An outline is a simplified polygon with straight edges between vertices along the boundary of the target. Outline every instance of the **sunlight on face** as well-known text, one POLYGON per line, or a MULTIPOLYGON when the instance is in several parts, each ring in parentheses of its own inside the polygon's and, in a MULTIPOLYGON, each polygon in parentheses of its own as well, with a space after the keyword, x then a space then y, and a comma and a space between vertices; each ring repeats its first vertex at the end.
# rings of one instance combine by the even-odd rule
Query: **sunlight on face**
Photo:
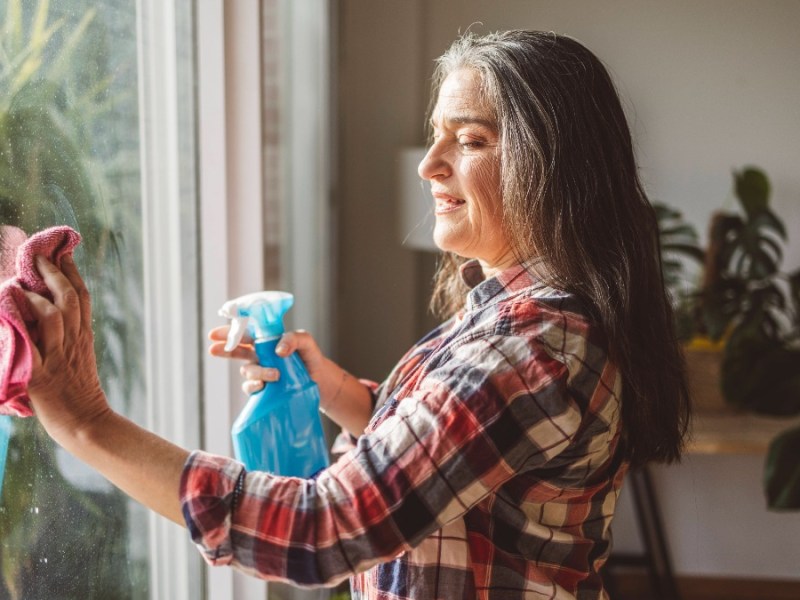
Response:
POLYGON ((500 178, 500 151, 499 134, 490 109, 482 99, 480 74, 473 69, 460 69, 448 75, 441 87, 432 118, 434 141, 418 168, 419 176, 430 181, 435 205, 435 217, 434 240, 438 247, 466 258, 476 258, 483 264, 484 272, 504 269, 515 261, 510 246, 502 227, 502 202, 500 178))

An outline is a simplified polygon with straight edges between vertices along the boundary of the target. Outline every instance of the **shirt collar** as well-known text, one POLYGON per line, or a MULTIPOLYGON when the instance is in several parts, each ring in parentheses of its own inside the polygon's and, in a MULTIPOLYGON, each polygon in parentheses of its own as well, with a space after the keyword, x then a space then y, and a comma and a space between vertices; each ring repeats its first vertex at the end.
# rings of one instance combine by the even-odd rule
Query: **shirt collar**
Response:
POLYGON ((489 278, 485 277, 479 261, 475 259, 470 260, 461 265, 460 274, 463 281, 470 289, 467 296, 466 309, 471 310, 488 305, 508 297, 521 290, 533 287, 543 287, 541 276, 537 274, 537 265, 541 271, 542 263, 540 259, 534 258, 517 264, 506 269, 489 278))

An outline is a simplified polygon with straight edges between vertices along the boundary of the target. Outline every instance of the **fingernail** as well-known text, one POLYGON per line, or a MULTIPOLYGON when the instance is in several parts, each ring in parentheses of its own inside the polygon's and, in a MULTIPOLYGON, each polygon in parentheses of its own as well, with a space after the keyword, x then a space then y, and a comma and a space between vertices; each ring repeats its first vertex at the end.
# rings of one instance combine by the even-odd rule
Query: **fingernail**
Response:
POLYGON ((288 349, 287 345, 282 343, 279 343, 276 347, 276 352, 280 354, 285 353, 288 349))

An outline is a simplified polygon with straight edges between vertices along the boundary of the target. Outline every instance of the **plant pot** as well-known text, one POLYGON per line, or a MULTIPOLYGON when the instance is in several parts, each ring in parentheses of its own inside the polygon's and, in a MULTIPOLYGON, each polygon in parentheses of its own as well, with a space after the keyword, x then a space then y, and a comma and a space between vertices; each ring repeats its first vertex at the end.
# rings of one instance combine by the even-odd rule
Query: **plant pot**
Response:
POLYGON ((690 344, 684 347, 684 353, 687 370, 687 375, 693 409, 697 412, 704 413, 729 412, 731 407, 726 403, 721 390, 720 376, 723 355, 722 344, 710 342, 706 340, 693 340, 690 344))

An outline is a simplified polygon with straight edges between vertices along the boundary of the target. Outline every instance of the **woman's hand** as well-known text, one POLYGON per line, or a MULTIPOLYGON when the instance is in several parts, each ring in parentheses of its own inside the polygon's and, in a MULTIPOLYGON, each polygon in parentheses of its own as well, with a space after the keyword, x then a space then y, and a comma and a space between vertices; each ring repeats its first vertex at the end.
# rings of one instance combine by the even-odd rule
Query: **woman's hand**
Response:
POLYGON ((62 260, 62 271, 42 256, 36 258, 37 268, 54 297, 53 303, 35 293, 27 292, 37 324, 34 337, 37 341, 33 354, 33 369, 28 391, 34 411, 47 432, 58 442, 111 413, 99 380, 95 355, 90 296, 72 258, 66 255, 62 260))
MULTIPOLYGON (((240 369, 240 373, 245 380, 241 387, 246 394, 251 394, 263 388, 266 383, 277 381, 280 375, 277 370, 260 366, 253 346, 253 340, 246 334, 239 345, 228 353, 224 348, 230 327, 222 326, 212 330, 208 335, 212 343, 208 351, 214 356, 238 359, 248 361, 240 369)), ((334 363, 326 358, 311 335, 304 331, 295 331, 284 334, 276 348, 276 353, 281 357, 286 357, 297 351, 311 377, 321 388, 329 377, 329 370, 341 373, 341 369, 334 363)), ((321 389, 321 396, 327 395, 321 389)))
MULTIPOLYGON (((320 393, 320 408, 335 422, 357 436, 362 432, 370 417, 372 408, 371 396, 367 388, 338 365, 326 357, 310 334, 301 330, 284 333, 276 348, 277 356, 286 357, 297 351, 305 365, 312 380, 317 383, 320 393)), ((258 366, 252 338, 246 337, 233 351, 227 352, 224 348, 230 326, 224 326, 213 329, 208 335, 212 343, 209 349, 211 355, 249 361, 239 369, 245 380, 241 387, 245 393, 252 394, 263 388, 266 383, 277 381, 279 374, 277 370, 258 366)))
POLYGON ((65 449, 97 470, 133 498, 179 524, 184 524, 178 494, 181 474, 188 455, 187 451, 153 434, 111 410, 100 384, 94 350, 90 296, 70 256, 63 258, 61 271, 46 259, 37 257, 37 267, 54 299, 52 303, 40 295, 28 293, 36 321, 34 364, 28 392, 35 413, 49 435, 65 449))

